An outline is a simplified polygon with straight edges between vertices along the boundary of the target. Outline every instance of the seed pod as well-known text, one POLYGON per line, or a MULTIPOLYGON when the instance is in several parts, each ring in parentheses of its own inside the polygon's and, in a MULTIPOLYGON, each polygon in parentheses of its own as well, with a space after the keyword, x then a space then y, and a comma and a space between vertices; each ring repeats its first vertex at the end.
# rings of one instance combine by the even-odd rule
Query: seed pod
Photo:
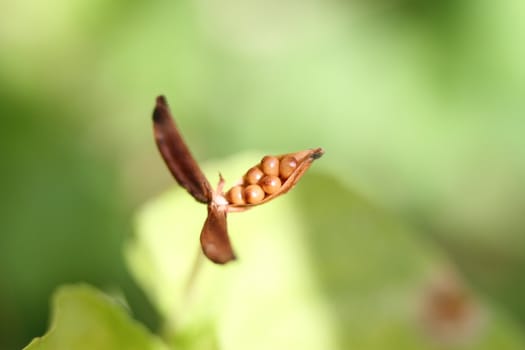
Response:
POLYGON ((156 101, 153 117, 154 134, 156 143, 160 153, 170 171, 180 185, 184 188, 198 201, 202 203, 209 203, 212 199, 212 188, 195 160, 189 150, 176 126, 164 96, 159 96, 156 101))
POLYGON ((276 192, 280 189, 281 185, 281 181, 279 177, 271 175, 267 175, 260 181, 260 185, 264 191, 266 193, 270 195, 276 192))
POLYGON ((263 190, 262 189, 259 185, 250 185, 245 188, 244 193, 244 197, 247 203, 252 204, 256 204, 262 201, 263 200, 265 195, 263 190))
POLYGON ((264 173, 264 174, 269 175, 278 176, 279 174, 279 160, 277 157, 271 156, 265 156, 261 161, 261 168, 264 173))
POLYGON ((204 254, 213 262, 219 264, 223 264, 236 259, 235 255, 231 246, 227 229, 227 210, 223 207, 219 206, 214 203, 210 203, 208 206, 208 214, 202 229, 200 237, 201 245, 204 254))
POLYGON ((280 160, 279 174, 282 179, 285 180, 290 176, 297 167, 297 160, 292 156, 285 156, 280 160))
POLYGON ((240 185, 238 185, 233 187, 229 190, 227 194, 227 198, 228 202, 236 205, 240 205, 245 204, 244 197, 244 188, 240 185))
POLYGON ((244 182, 247 184, 257 184, 265 174, 263 172, 259 167, 255 166, 248 170, 248 171, 244 177, 244 182))
MULTIPOLYGON (((273 157, 282 160, 278 163, 284 163, 283 167, 284 171, 284 175, 289 175, 286 177, 281 177, 281 184, 277 190, 271 193, 261 190, 261 192, 265 192, 268 194, 259 200, 248 199, 246 190, 252 186, 246 187, 244 197, 246 204, 230 204, 228 210, 230 212, 236 212, 243 211, 253 206, 265 203, 281 195, 286 193, 295 186, 295 185, 308 169, 311 165, 313 161, 321 157, 324 153, 323 149, 319 148, 292 153, 273 157)), ((257 166, 253 166, 244 177, 245 184, 248 184, 247 180, 254 180, 251 175, 251 173, 257 171, 253 168, 261 170, 257 166)), ((258 179, 258 184, 262 186, 262 179, 258 179)), ((262 159, 271 158, 267 156, 262 159)), ((267 191, 271 191, 268 187, 267 191)))
POLYGON ((159 96, 156 101, 156 105, 153 114, 154 137, 160 153, 170 171, 178 183, 190 193, 198 201, 208 205, 208 215, 201 232, 200 240, 203 253, 212 261, 219 264, 224 264, 235 259, 235 255, 231 246, 227 230, 226 218, 228 210, 227 206, 219 204, 221 197, 212 188, 196 161, 191 154, 180 133, 176 126, 164 96, 159 96))
POLYGON ((242 181, 235 186, 225 195, 223 191, 224 179, 219 175, 219 184, 214 191, 184 141, 174 121, 164 96, 158 96, 153 114, 154 137, 160 153, 170 171, 180 185, 184 188, 198 201, 207 205, 208 215, 201 232, 200 239, 203 253, 212 261, 219 264, 224 264, 236 258, 231 246, 227 230, 227 213, 232 212, 239 212, 268 201, 289 191, 298 181, 310 166, 313 161, 321 157, 325 152, 320 148, 276 156, 265 156, 259 164, 251 168, 245 175, 242 181))

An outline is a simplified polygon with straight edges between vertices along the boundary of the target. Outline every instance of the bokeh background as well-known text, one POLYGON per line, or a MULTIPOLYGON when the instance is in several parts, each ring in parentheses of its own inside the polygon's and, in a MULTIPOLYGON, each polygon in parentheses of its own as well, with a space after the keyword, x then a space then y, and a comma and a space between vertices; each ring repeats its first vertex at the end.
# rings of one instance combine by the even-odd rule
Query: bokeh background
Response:
MULTIPOLYGON (((150 117, 156 95, 164 93, 198 160, 218 159, 252 148, 275 154, 317 146, 325 147, 326 155, 316 166, 316 171, 366 199, 386 215, 411 228, 429 244, 441 251, 469 287, 512 322, 520 334, 525 328, 525 126, 525 2, 520 0, 482 1, 387 0, 361 1, 279 0, 171 1, 3 0, 0 9, 0 349, 22 348, 34 337, 45 333, 49 317, 49 299, 54 289, 63 283, 85 281, 107 292, 125 296, 134 317, 155 332, 161 322, 156 308, 131 276, 122 253, 125 240, 133 234, 133 216, 145 201, 175 186, 153 143, 150 117)), ((330 187, 330 196, 338 197, 337 191, 330 187)))

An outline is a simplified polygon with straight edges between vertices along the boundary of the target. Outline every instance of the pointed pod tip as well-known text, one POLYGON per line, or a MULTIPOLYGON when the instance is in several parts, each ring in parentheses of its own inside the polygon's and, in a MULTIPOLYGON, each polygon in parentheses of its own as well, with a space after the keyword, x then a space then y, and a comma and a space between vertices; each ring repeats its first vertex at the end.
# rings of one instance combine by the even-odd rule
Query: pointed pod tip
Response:
POLYGON ((314 152, 312 153, 311 158, 315 160, 320 158, 324 155, 325 151, 322 148, 318 148, 312 151, 314 152))
POLYGON ((159 95, 156 99, 157 106, 158 105, 162 105, 166 106, 167 104, 167 103, 166 99, 164 95, 159 95))
POLYGON ((156 123, 161 123, 167 114, 167 111, 168 107, 166 99, 163 95, 159 95, 156 99, 156 105, 153 114, 153 121, 156 123))
POLYGON ((203 244, 202 246, 204 255, 213 262, 217 264, 223 265, 229 262, 233 261, 237 259, 236 255, 229 249, 224 249, 223 247, 219 247, 213 244, 203 244))

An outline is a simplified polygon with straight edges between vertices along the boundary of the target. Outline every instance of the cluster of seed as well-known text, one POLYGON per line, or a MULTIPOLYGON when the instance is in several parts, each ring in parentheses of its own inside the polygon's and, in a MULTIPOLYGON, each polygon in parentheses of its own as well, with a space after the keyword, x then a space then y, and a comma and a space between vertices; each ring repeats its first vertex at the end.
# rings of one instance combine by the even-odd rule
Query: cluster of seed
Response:
POLYGON ((236 205, 251 204, 256 204, 264 200, 266 196, 272 195, 279 191, 283 183, 287 180, 297 167, 297 160, 292 156, 285 156, 280 159, 274 156, 264 156, 260 163, 247 171, 243 178, 243 183, 233 187, 229 190, 226 197, 229 203, 236 205))

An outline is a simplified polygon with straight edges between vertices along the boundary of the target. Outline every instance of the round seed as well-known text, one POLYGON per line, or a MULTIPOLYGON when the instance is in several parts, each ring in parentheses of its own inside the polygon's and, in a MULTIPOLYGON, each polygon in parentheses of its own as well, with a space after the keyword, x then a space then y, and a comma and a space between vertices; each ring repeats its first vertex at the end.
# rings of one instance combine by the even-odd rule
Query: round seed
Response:
POLYGON ((264 198, 265 194, 261 187, 257 185, 250 185, 245 188, 244 193, 244 197, 247 203, 251 204, 255 204, 261 202, 264 198))
POLYGON ((244 197, 244 192, 243 194, 244 189, 242 186, 238 185, 233 187, 229 190, 227 194, 227 201, 235 205, 240 205, 245 204, 244 197))
POLYGON ((260 181, 260 185, 264 191, 268 194, 272 194, 276 192, 280 189, 281 185, 281 181, 279 177, 271 175, 267 175, 260 181))
POLYGON ((263 172, 267 175, 271 175, 278 176, 279 174, 279 159, 273 156, 265 156, 261 161, 261 168, 263 172))
POLYGON ((297 167, 297 160, 292 156, 284 156, 280 163, 279 172, 279 173, 283 180, 287 179, 293 172, 297 167))
POLYGON ((250 184, 257 184, 264 175, 263 171, 256 166, 254 167, 253 167, 245 174, 244 179, 245 183, 250 184))

